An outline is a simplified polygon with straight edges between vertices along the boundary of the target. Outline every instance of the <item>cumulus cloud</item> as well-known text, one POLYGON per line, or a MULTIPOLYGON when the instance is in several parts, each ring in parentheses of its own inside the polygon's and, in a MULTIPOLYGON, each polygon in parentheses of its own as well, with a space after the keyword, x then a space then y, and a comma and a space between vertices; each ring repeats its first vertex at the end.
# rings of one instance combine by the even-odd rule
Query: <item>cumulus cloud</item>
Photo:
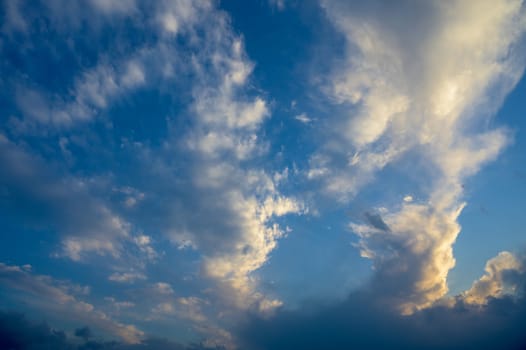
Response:
POLYGON ((307 124, 311 122, 312 122, 312 118, 310 118, 306 113, 302 113, 300 114, 295 116, 294 118, 299 121, 303 123, 307 124))
POLYGON ((154 290, 157 292, 157 293, 165 295, 169 295, 174 293, 174 291, 172 287, 169 283, 163 282, 158 282, 153 285, 154 290))
POLYGON ((368 215, 364 224, 352 223, 350 228, 359 236, 362 255, 373 259, 378 281, 388 290, 392 290, 393 304, 405 314, 429 306, 447 292, 447 273, 454 265, 452 246, 461 229, 456 221, 465 204, 462 200, 462 182, 486 163, 494 159, 509 141, 508 133, 504 128, 490 129, 483 127, 522 75, 524 67, 523 36, 525 25, 522 2, 513 0, 478 2, 477 6, 461 1, 448 3, 428 2, 422 3, 377 1, 370 3, 326 0, 321 3, 335 28, 342 34, 346 44, 345 53, 325 87, 328 95, 335 104, 345 107, 347 114, 335 117, 333 135, 324 148, 311 158, 310 178, 322 181, 326 192, 343 201, 349 200, 383 168, 405 157, 417 157, 425 166, 419 169, 431 182, 427 196, 418 203, 407 197, 399 205, 382 214, 383 225, 379 217, 368 215))
POLYGON ((118 273, 116 272, 112 274, 107 278, 111 281, 125 283, 131 283, 137 280, 143 280, 147 278, 144 274, 137 272, 130 272, 118 273))
POLYGON ((5 12, 4 19, 4 23, 1 28, 2 32, 11 33, 14 31, 18 31, 25 32, 27 29, 27 24, 20 10, 21 1, 15 1, 7 2, 3 3, 3 9, 5 12))
POLYGON ((524 270, 524 265, 518 258, 511 253, 504 251, 488 261, 485 267, 485 274, 478 280, 474 282, 471 288, 462 294, 464 302, 471 304, 486 304, 490 298, 500 298, 506 295, 514 295, 520 291, 520 277, 524 270))

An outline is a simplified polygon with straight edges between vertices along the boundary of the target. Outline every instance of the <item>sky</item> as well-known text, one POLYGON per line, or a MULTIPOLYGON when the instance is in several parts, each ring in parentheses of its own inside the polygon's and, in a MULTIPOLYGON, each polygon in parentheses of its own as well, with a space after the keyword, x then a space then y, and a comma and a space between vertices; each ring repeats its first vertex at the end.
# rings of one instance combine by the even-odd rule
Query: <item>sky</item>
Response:
POLYGON ((526 197, 526 4, 521 0, 366 0, 157 0, 1 0, 0 11, 0 349, 249 349, 523 349, 526 339, 521 327, 526 321, 526 239, 523 220, 526 197))

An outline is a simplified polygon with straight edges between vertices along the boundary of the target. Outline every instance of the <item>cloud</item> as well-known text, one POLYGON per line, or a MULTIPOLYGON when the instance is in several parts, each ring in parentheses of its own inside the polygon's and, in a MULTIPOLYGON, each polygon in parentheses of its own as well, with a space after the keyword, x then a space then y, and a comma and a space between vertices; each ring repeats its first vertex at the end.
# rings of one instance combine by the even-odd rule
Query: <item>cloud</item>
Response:
POLYGON ((83 327, 75 330, 74 335, 83 339, 87 341, 89 338, 93 336, 91 329, 88 327, 83 327))
POLYGON ((382 222, 375 216, 366 216, 366 223, 352 223, 350 228, 358 237, 362 256, 373 259, 379 290, 384 290, 386 302, 406 314, 431 305, 447 292, 447 273, 455 264, 452 247, 460 231, 457 219, 465 205, 462 199, 462 182, 474 174, 485 164, 494 159, 509 142, 509 132, 503 128, 489 129, 486 123, 521 77, 524 69, 524 11, 521 0, 483 1, 472 7, 469 2, 425 3, 376 1, 371 2, 326 1, 321 4, 330 21, 346 43, 343 57, 334 60, 333 72, 323 87, 332 103, 345 112, 335 114, 329 139, 310 159, 309 178, 320 181, 326 193, 344 202, 349 201, 385 167, 402 159, 423 164, 414 169, 430 180, 425 184, 426 192, 419 201, 405 200, 382 213, 382 222))
POLYGON ((23 114, 23 119, 12 118, 11 123, 14 129, 21 133, 35 133, 42 132, 38 127, 42 125, 47 126, 46 130, 51 131, 58 129, 71 128, 90 121, 109 107, 112 102, 146 84, 145 72, 135 57, 116 64, 117 68, 104 62, 99 63, 96 67, 86 70, 76 79, 71 94, 74 98, 66 99, 54 99, 44 93, 34 89, 19 88, 16 98, 17 106, 23 114))
POLYGON ((119 301, 112 297, 105 297, 104 300, 110 304, 113 309, 117 312, 118 312, 123 309, 125 309, 132 308, 136 306, 136 304, 130 301, 119 301))
MULTIPOLYGON (((376 297, 375 284, 370 285, 351 293, 345 301, 332 303, 311 301, 298 310, 280 310, 272 317, 265 319, 254 315, 237 333, 241 340, 240 344, 241 348, 258 350, 271 349, 325 349, 332 350, 358 348, 373 349, 493 349, 501 348, 512 349, 522 349, 526 343, 526 338, 521 328, 526 318, 526 302, 524 298, 525 276, 522 271, 515 276, 520 286, 515 297, 502 294, 488 297, 486 303, 482 306, 465 303, 462 294, 448 303, 438 303, 424 310, 417 311, 411 315, 403 316, 388 308, 376 297)), ((488 265, 494 264, 496 260, 510 259, 510 253, 502 253, 488 265)))
POLYGON ((5 292, 5 297, 9 300, 20 300, 34 310, 45 311, 51 317, 58 317, 62 323, 66 320, 73 322, 84 322, 103 333, 112 337, 116 337, 127 343, 139 343, 144 333, 131 324, 123 324, 110 318, 104 313, 96 309, 93 305, 80 300, 78 295, 72 294, 76 289, 67 282, 56 280, 48 276, 32 274, 16 265, 7 265, 0 262, 0 282, 5 292))
POLYGON ((89 2, 97 9, 102 12, 106 14, 123 13, 129 13, 137 10, 136 0, 91 0, 89 2))
POLYGON ((89 184, 83 179, 68 176, 62 177, 58 172, 46 165, 43 159, 38 156, 31 154, 22 147, 5 138, 0 143, 0 156, 3 166, 0 172, 0 178, 5 186, 9 187, 8 200, 4 205, 6 210, 13 213, 14 218, 24 213, 24 220, 29 227, 46 228, 52 227, 63 237, 61 254, 77 261, 82 260, 87 252, 116 257, 121 256, 122 242, 130 237, 130 224, 116 214, 102 201, 91 195, 89 189, 89 184))
MULTIPOLYGON (((417 147, 448 177, 463 176, 462 171, 473 172, 484 162, 492 158, 505 142, 505 130, 498 130, 476 133, 477 120, 484 120, 498 105, 519 79, 523 72, 521 40, 524 25, 521 15, 520 1, 500 1, 494 11, 484 13, 460 2, 448 5, 403 3, 394 5, 381 1, 370 4, 357 2, 350 4, 339 1, 323 1, 322 5, 334 26, 345 37, 346 53, 334 70, 334 74, 327 83, 328 93, 335 103, 345 106, 349 114, 334 118, 334 136, 339 143, 330 147, 331 152, 342 152, 345 158, 359 153, 360 161, 342 169, 335 168, 327 180, 327 190, 338 188, 330 184, 341 182, 345 186, 335 194, 343 196, 347 193, 352 196, 380 169, 397 159, 410 149, 417 147), (419 15, 419 20, 408 25, 404 20, 410 13, 419 15), (490 108, 483 102, 487 96, 493 96, 495 104, 490 108), (461 159, 468 162, 458 170, 461 159), (418 27, 419 36, 411 32, 418 27), (445 123, 446 127, 439 128, 440 123, 445 123), (472 161, 468 155, 476 156, 472 161)), ((337 157, 334 153, 326 152, 325 157, 337 157)), ((480 6, 493 6, 489 2, 480 6)))
POLYGON ((302 113, 300 114, 295 116, 294 118, 299 121, 303 123, 307 124, 313 121, 310 117, 308 117, 306 113, 302 113))
POLYGON ((273 7, 274 7, 280 11, 282 11, 284 10, 286 5, 285 4, 285 0, 268 0, 270 6, 273 7))
POLYGON ((137 280, 143 280, 147 278, 144 274, 136 272, 131 272, 117 273, 118 272, 111 274, 108 278, 110 281, 124 283, 132 283, 137 280))
POLYGON ((27 319, 23 314, 17 313, 0 311, 0 347, 4 349, 25 349, 30 350, 45 349, 68 350, 86 350, 91 349, 108 350, 112 349, 129 350, 220 350, 225 348, 219 347, 210 347, 204 344, 193 344, 186 346, 179 343, 163 339, 155 338, 148 338, 139 344, 128 344, 116 341, 89 340, 92 338, 92 332, 89 327, 80 328, 75 331, 75 335, 83 338, 84 342, 80 344, 77 339, 71 339, 65 332, 52 328, 45 323, 37 323, 27 319))
POLYGON ((209 303, 202 299, 195 297, 178 297, 172 301, 168 301, 157 304, 152 310, 153 315, 176 315, 178 318, 191 321, 195 323, 202 323, 206 326, 207 317, 203 314, 202 307, 209 303))
MULTIPOLYGON (((42 4, 39 15, 26 10, 28 24, 45 17, 56 38, 36 26, 31 34, 23 37, 25 45, 36 47, 36 52, 48 53, 48 47, 38 43, 71 37, 67 60, 62 65, 58 87, 48 79, 41 81, 15 64, 9 65, 13 95, 5 139, 0 145, 3 168, 0 173, 11 195, 5 203, 9 211, 20 215, 18 221, 30 224, 32 229, 50 228, 59 235, 61 246, 56 256, 82 263, 104 261, 110 282, 131 283, 154 279, 147 273, 146 264, 159 262, 164 255, 153 247, 168 239, 174 244, 163 249, 191 248, 200 265, 192 273, 199 278, 199 290, 183 297, 211 300, 202 309, 229 311, 228 316, 250 308, 266 313, 282 304, 275 296, 267 295, 260 290, 256 272, 266 263, 285 231, 278 222, 284 215, 305 213, 305 207, 300 200, 282 193, 279 187, 286 180, 273 177, 280 170, 264 164, 270 147, 265 138, 265 124, 271 117, 271 105, 263 94, 254 89, 251 79, 254 63, 247 57, 242 37, 233 30, 228 15, 209 1, 159 1, 149 5, 134 1, 112 2, 89 1, 85 9, 75 3, 58 0, 42 4), (169 106, 166 110, 141 98, 140 92, 157 97, 169 106), (139 129, 160 131, 160 137, 141 139, 139 129), (44 207, 46 212, 21 215, 24 207, 44 207), (129 121, 141 123, 141 127, 128 131, 129 121), (101 33, 117 33, 106 39, 101 33), (157 128, 150 127, 150 122, 158 122, 157 128), (122 109, 128 113, 123 123, 122 109), (29 144, 23 142, 29 138, 35 139, 29 144)), ((226 340, 229 334, 216 324, 215 316, 205 325, 199 321, 199 329, 226 340)), ((13 51, 21 54, 18 43, 11 41, 13 51)))
MULTIPOLYGON (((298 188, 289 185, 286 171, 277 168, 271 152, 276 144, 267 139, 274 102, 255 86, 251 76, 256 65, 248 57, 242 36, 232 26, 230 18, 211 1, 160 1, 150 4, 133 1, 83 1, 78 3, 56 0, 40 4, 38 15, 14 2, 6 6, 6 30, 23 32, 14 40, 7 35, 5 45, 17 45, 12 51, 34 64, 28 53, 48 52, 54 39, 69 46, 52 53, 65 61, 56 80, 39 78, 28 68, 36 65, 7 63, 4 70, 16 72, 5 79, 5 100, 11 103, 0 138, 1 208, 6 211, 14 226, 54 232, 61 243, 57 255, 76 262, 104 264, 111 289, 124 293, 106 301, 112 311, 131 317, 146 310, 148 321, 183 320, 190 330, 206 336, 208 344, 232 345, 236 336, 229 331, 247 310, 280 320, 286 314, 278 290, 264 287, 259 274, 288 230, 283 217, 308 212, 298 188), (32 24, 46 22, 46 28, 32 24), (179 276, 191 277, 180 283, 179 276)), ((522 40, 524 20, 520 1, 482 1, 479 8, 455 1, 447 4, 379 1, 350 2, 322 0, 323 16, 342 37, 343 56, 326 60, 335 64, 320 86, 333 108, 323 120, 315 151, 309 159, 308 179, 321 184, 321 192, 346 204, 389 165, 408 159, 426 181, 425 192, 406 197, 385 209, 366 209, 363 219, 349 224, 362 256, 372 259, 374 271, 368 297, 355 293, 363 307, 350 300, 341 309, 366 313, 367 306, 387 309, 373 316, 404 323, 391 309, 409 315, 411 321, 430 314, 447 293, 447 274, 455 264, 452 247, 461 229, 457 221, 463 207, 462 182, 491 160, 510 142, 507 129, 484 126, 522 74, 524 63, 522 40)), ((488 263, 488 273, 455 303, 470 310, 491 308, 497 300, 516 302, 507 295, 519 270, 511 258, 501 257, 488 263)), ((25 290, 14 282, 4 282, 29 294, 36 289, 54 300, 66 298, 61 305, 73 307, 94 330, 109 319, 97 306, 56 286, 52 278, 25 290)), ((137 340, 143 338, 140 330, 113 320, 105 327, 115 335, 137 340)), ((311 123, 310 112, 296 115, 298 122, 311 123)), ((19 267, 17 274, 31 276, 30 270, 19 267)))
MULTIPOLYGON (((257 289, 257 283, 251 275, 266 262, 271 251, 276 247, 277 241, 284 233, 274 219, 285 215, 303 212, 303 204, 296 199, 282 195, 273 177, 273 172, 255 165, 267 151, 267 146, 260 136, 263 124, 270 116, 269 104, 260 96, 248 92, 253 63, 246 56, 241 38, 234 34, 225 15, 212 8, 197 5, 191 9, 204 21, 194 24, 195 37, 186 50, 192 53, 187 59, 193 63, 188 68, 196 78, 190 83, 192 100, 187 109, 190 120, 188 129, 173 128, 165 144, 169 152, 165 153, 149 149, 143 150, 144 164, 159 164, 159 168, 153 169, 158 182, 151 200, 157 198, 168 204, 161 220, 161 229, 178 248, 190 247, 201 254, 203 276, 218 284, 218 290, 227 303, 242 309, 258 306, 265 298, 257 289), (166 166, 173 157, 182 160, 177 166, 178 170, 166 166)), ((185 12, 184 8, 170 7, 166 11, 176 17, 185 17, 177 12, 185 12)), ((167 32, 173 29, 161 27, 167 32)), ((266 306, 275 304, 263 302, 266 306)), ((146 198, 142 203, 147 204, 146 198)))
MULTIPOLYGON (((486 302, 482 304, 467 303, 464 293, 407 316, 402 316, 387 307, 376 297, 373 284, 353 292, 344 301, 331 303, 310 301, 308 305, 296 310, 279 309, 271 316, 262 317, 256 313, 247 314, 243 323, 238 324, 234 336, 239 342, 240 348, 259 350, 270 349, 326 349, 333 350, 355 348, 388 349, 396 348, 413 349, 492 349, 496 348, 521 349, 526 343, 522 327, 526 318, 526 301, 524 297, 526 276, 520 268, 513 277, 517 287, 513 294, 503 294, 486 295, 486 302)), ((32 323, 19 314, 0 312, 0 339, 2 346, 8 348, 14 344, 23 344, 24 349, 36 349, 43 346, 50 346, 56 349, 83 349, 88 347, 128 349, 190 349, 221 348, 212 343, 186 346, 173 342, 145 337, 140 344, 124 344, 117 341, 106 341, 94 340, 93 335, 97 335, 89 325, 76 329, 77 336, 84 338, 84 345, 73 341, 66 333, 55 330, 44 324, 32 323)), ((173 304, 160 305, 167 314, 182 312, 199 322, 203 319, 198 310, 204 301, 193 298, 178 298, 173 304)), ((517 265, 523 266, 523 259, 508 252, 503 252, 488 262, 487 266, 500 266, 494 270, 516 269, 517 265)), ((209 328, 205 333, 212 334, 213 330, 209 328)), ((19 270, 12 266, 10 270, 19 270)))
MULTIPOLYGON (((175 45, 173 34, 192 36, 199 18, 198 14, 212 10, 208 1, 160 1, 152 6, 146 6, 133 0, 115 1, 85 0, 87 4, 73 3, 61 0, 35 4, 42 12, 36 13, 24 7, 27 22, 37 22, 40 16, 48 19, 58 34, 78 34, 83 32, 78 23, 86 23, 88 40, 98 41, 103 30, 113 30, 115 25, 125 25, 130 31, 145 30, 159 36, 150 40, 139 40, 132 46, 125 45, 118 40, 126 40, 130 38, 115 37, 110 47, 97 46, 97 57, 90 60, 83 57, 86 53, 81 51, 77 52, 75 46, 67 48, 67 53, 73 57, 73 62, 67 61, 63 63, 64 69, 71 69, 70 76, 62 81, 61 91, 53 91, 44 82, 16 80, 14 84, 16 106, 18 111, 9 118, 10 128, 20 134, 45 136, 80 127, 105 117, 105 112, 118 102, 141 89, 154 86, 158 89, 162 89, 167 77, 169 82, 178 70, 179 59, 183 50, 180 45, 175 45), (151 19, 159 16, 164 18, 161 27, 151 19), (138 17, 139 10, 148 14, 147 18, 138 17), (87 62, 79 65, 79 61, 87 62)), ((52 36, 35 28, 30 36, 25 37, 23 46, 36 46, 36 50, 41 50, 43 55, 48 54, 49 48, 33 41, 39 37, 45 42, 52 40, 52 36)), ((18 22, 15 2, 8 16, 11 22, 18 22)), ((72 39, 78 46, 82 34, 72 39)), ((15 65, 10 67, 12 74, 20 69, 15 65)), ((22 70, 19 74, 28 74, 22 70)), ((49 65, 58 63, 54 61, 49 65)), ((185 69, 181 63, 181 69, 185 69)))
MULTIPOLYGON (((147 149, 146 166, 158 161, 170 165, 172 157, 188 160, 183 173, 178 172, 177 179, 157 173, 154 177, 173 188, 175 183, 185 182, 181 187, 165 193, 178 193, 175 199, 165 194, 131 191, 123 203, 131 210, 140 201, 141 205, 153 205, 144 198, 154 199, 158 195, 170 204, 165 217, 160 220, 160 229, 178 246, 191 246, 203 255, 203 271, 206 277, 217 281, 224 296, 239 308, 255 307, 265 297, 256 290, 256 281, 249 275, 264 264, 283 232, 274 219, 287 214, 302 212, 303 206, 298 200, 281 195, 270 171, 253 165, 257 158, 265 154, 267 146, 259 137, 262 125, 270 116, 269 104, 260 96, 247 92, 253 64, 245 54, 242 39, 232 31, 226 15, 206 2, 177 1, 173 2, 159 2, 148 10, 155 21, 133 19, 132 26, 143 26, 159 34, 152 42, 141 42, 132 52, 100 56, 91 67, 75 72, 68 96, 45 93, 33 88, 19 88, 17 106, 22 113, 22 119, 11 118, 12 128, 22 135, 44 130, 49 133, 62 133, 96 121, 96 117, 111 108, 112 104, 139 89, 146 89, 165 84, 181 84, 189 92, 191 100, 185 110, 190 122, 183 133, 173 128, 164 144, 169 151, 165 155, 157 149, 147 149), (192 81, 187 81, 175 74, 178 70, 192 75, 192 81), (189 38, 184 48, 173 36, 189 38), (186 215, 172 215, 176 209, 182 213, 193 210, 186 215)), ((128 244, 134 241, 141 252, 155 260, 158 254, 138 236, 132 237, 133 225, 101 201, 97 215, 107 218, 107 227, 89 231, 90 225, 105 223, 103 218, 81 226, 90 232, 67 233, 63 243, 63 254, 76 261, 83 261, 90 252, 122 259, 128 244)), ((131 1, 120 4, 92 2, 99 11, 133 17, 137 4, 131 1)), ((58 16, 60 9, 51 7, 49 16, 58 16)), ((266 306, 279 304, 275 302, 262 302, 266 306)), ((136 188, 117 184, 115 188, 136 188)))
POLYGON ((463 293, 462 297, 465 302, 471 304, 486 304, 490 298, 501 298, 506 295, 513 295, 520 290, 520 281, 519 277, 524 273, 524 264, 516 257, 512 253, 504 251, 488 261, 485 267, 485 274, 479 280, 475 281, 470 289, 463 293))
POLYGON ((169 295, 174 293, 174 291, 171 285, 165 282, 158 282, 153 285, 154 289, 157 293, 165 295, 169 295))
POLYGON ((381 231, 389 232, 391 230, 383 220, 380 214, 376 213, 372 213, 366 212, 365 217, 369 224, 373 227, 381 231))

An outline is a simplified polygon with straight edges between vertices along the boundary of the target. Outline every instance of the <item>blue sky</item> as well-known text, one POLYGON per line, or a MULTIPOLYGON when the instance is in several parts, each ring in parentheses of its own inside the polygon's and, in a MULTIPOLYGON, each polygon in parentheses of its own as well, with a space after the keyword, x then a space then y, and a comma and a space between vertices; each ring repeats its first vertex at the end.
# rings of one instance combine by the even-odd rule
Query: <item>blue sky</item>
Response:
POLYGON ((409 348, 436 340, 437 319, 460 325, 469 322, 454 312, 460 308, 485 321, 469 325, 456 344, 475 344, 470 337, 488 327, 487 337, 516 340, 516 325, 524 318, 525 244, 522 211, 526 204, 525 41, 525 6, 521 0, 428 2, 311 0, 223 1, 50 0, 46 1, 2 1, 0 13, 0 296, 1 325, 4 338, 35 332, 31 322, 45 322, 50 328, 44 339, 81 348, 91 341, 133 348, 203 348, 254 349, 306 347, 295 331, 339 338, 338 349, 374 341, 369 348, 383 348, 388 342, 409 348), (387 327, 393 322, 408 334, 430 314, 436 316, 422 338, 398 338, 387 330, 373 339, 386 338, 383 344, 364 336, 369 330, 348 339, 336 333, 356 325, 355 310, 371 315, 362 322, 387 327), (513 302, 518 313, 496 322, 491 311, 513 302), (54 329, 64 331, 64 338, 55 339, 54 329), (94 336, 78 336, 83 326, 94 336))

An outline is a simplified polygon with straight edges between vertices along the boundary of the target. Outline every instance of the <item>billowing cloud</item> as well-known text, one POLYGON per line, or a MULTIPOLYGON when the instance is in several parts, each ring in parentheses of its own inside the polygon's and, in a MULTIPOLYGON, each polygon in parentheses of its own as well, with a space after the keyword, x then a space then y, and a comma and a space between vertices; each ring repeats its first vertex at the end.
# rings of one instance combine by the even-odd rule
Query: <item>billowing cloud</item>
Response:
POLYGON ((345 53, 326 85, 327 93, 334 102, 345 107, 347 114, 335 118, 333 136, 324 148, 311 158, 310 178, 321 179, 327 192, 344 201, 350 199, 384 167, 406 157, 418 158, 418 170, 426 178, 427 198, 417 201, 405 200, 396 208, 388 209, 382 213, 383 221, 369 215, 365 224, 352 223, 350 228, 359 236, 362 255, 373 259, 375 268, 383 289, 402 312, 407 313, 429 306, 447 292, 447 273, 454 265, 452 246, 461 230, 457 220, 465 204, 462 200, 462 184, 467 177, 474 174, 487 162, 493 160, 509 141, 508 132, 502 128, 492 129, 481 127, 497 108, 522 75, 524 64, 523 36, 525 25, 522 2, 513 0, 478 2, 476 6, 464 1, 456 1, 446 4, 430 2, 422 3, 377 1, 369 2, 322 1, 330 20, 345 39, 345 53))
POLYGON ((515 295, 520 292, 521 282, 520 277, 524 270, 523 262, 509 252, 500 252, 496 257, 489 260, 485 267, 485 274, 479 280, 475 281, 470 289, 463 293, 462 297, 465 302, 471 304, 486 304, 490 298, 500 298, 506 295, 515 295))
POLYGON ((147 278, 144 274, 137 272, 128 272, 118 273, 116 272, 112 274, 107 278, 111 281, 125 283, 130 283, 135 281, 136 280, 143 280, 147 278))

